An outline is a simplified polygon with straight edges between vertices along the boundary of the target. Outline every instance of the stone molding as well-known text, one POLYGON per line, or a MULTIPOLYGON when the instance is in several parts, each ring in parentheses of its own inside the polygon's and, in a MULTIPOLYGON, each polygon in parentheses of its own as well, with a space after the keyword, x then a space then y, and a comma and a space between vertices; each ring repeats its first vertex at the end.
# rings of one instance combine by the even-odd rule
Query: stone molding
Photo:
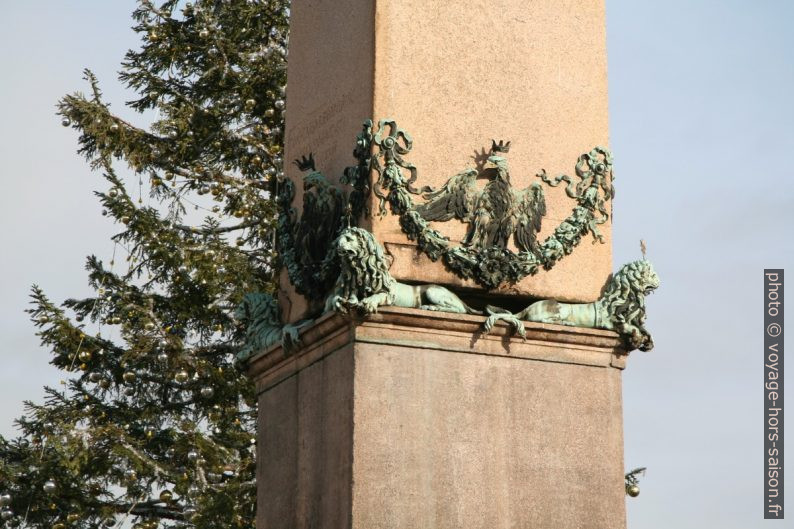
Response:
POLYGON ((482 316, 451 314, 424 310, 382 306, 379 312, 359 321, 334 313, 327 313, 300 331, 301 343, 294 352, 285 352, 279 343, 252 356, 248 362, 248 371, 255 381, 258 395, 351 342, 366 343, 411 348, 434 349, 459 353, 498 356, 540 361, 625 369, 627 355, 618 333, 605 330, 526 322, 526 340, 513 336, 511 327, 501 322, 487 335, 482 333, 482 316))

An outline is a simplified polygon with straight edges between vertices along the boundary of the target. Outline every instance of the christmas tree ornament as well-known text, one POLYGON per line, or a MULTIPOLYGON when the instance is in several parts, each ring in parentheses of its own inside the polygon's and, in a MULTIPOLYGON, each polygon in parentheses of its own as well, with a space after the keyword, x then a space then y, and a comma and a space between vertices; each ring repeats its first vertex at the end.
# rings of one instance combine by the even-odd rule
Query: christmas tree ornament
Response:
POLYGON ((209 398, 213 396, 214 392, 213 388, 208 386, 204 386, 206 387, 201 388, 200 392, 201 396, 205 398, 209 398))
POLYGON ((47 480, 43 485, 43 488, 44 492, 49 493, 54 493, 57 488, 55 482, 51 480, 47 480))
POLYGON ((12 502, 12 497, 11 495, 7 493, 2 493, 4 494, 0 494, 0 507, 5 507, 9 506, 12 502))
POLYGON ((93 372, 89 374, 89 380, 94 383, 100 382, 101 378, 101 374, 97 372, 93 372))
POLYGON ((112 382, 108 379, 104 378, 99 381, 99 386, 103 389, 107 389, 110 387, 111 383, 112 382))
POLYGON ((50 320, 48 316, 47 315, 43 315, 38 318, 38 322, 44 324, 49 322, 50 320))
POLYGON ((71 121, 68 117, 64 117, 61 121, 62 126, 67 127, 69 127, 70 126, 72 122, 71 121))
POLYGON ((124 389, 123 394, 128 397, 131 397, 135 395, 135 388, 133 387, 129 387, 124 389))
POLYGON ((181 370, 176 373, 174 377, 177 383, 182 383, 186 382, 189 378, 189 374, 185 370, 181 370))
POLYGON ((52 525, 52 529, 66 529, 66 525, 62 522, 56 522, 56 523, 52 525))
POLYGON ((137 377, 136 373, 131 371, 128 371, 123 374, 123 378, 124 382, 129 384, 133 383, 136 379, 137 377))
POLYGON ((87 362, 91 360, 92 356, 91 352, 89 351, 81 351, 78 356, 79 359, 83 362, 87 362))
POLYGON ((14 516, 14 514, 12 510, 8 508, 3 508, 5 509, 0 510, 0 518, 2 518, 2 520, 8 520, 14 516))
POLYGON ((109 517, 104 519, 102 523, 106 527, 112 527, 116 524, 116 520, 111 517, 109 517))
POLYGON ((163 352, 162 352, 157 355, 157 360, 162 363, 167 363, 169 358, 167 353, 163 352))
POLYGON ((121 222, 125 224, 125 225, 130 223, 131 220, 130 216, 126 215, 125 215, 120 218, 121 222))
POLYGON ((274 105, 276 109, 281 110, 285 108, 285 101, 280 99, 279 99, 274 102, 274 105))
POLYGON ((626 486, 626 493, 631 497, 635 497, 639 496, 640 492, 640 487, 636 484, 629 484, 627 485, 626 486))
POLYGON ((165 489, 167 490, 164 490, 159 494, 159 498, 161 502, 168 503, 172 501, 173 497, 173 493, 169 490, 165 489))
POLYGON ((120 128, 118 124, 114 122, 110 127, 110 130, 113 132, 117 132, 119 129, 120 128))
POLYGON ((80 520, 80 515, 77 513, 71 513, 67 515, 66 519, 68 523, 72 524, 80 520))
POLYGON ((207 38, 209 35, 209 30, 206 28, 202 28, 199 32, 199 36, 202 38, 207 38))
POLYGON ((126 469, 124 473, 124 477, 129 481, 133 481, 137 479, 137 472, 133 469, 126 469))

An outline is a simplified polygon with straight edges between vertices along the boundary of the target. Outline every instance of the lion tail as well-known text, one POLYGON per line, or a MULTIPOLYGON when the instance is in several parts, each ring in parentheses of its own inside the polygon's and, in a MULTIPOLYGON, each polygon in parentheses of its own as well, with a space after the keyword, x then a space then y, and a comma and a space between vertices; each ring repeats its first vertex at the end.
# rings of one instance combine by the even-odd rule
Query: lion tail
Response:
POLYGON ((467 304, 463 303, 464 306, 467 314, 478 315, 482 315, 486 314, 483 311, 477 310, 471 307, 467 304))

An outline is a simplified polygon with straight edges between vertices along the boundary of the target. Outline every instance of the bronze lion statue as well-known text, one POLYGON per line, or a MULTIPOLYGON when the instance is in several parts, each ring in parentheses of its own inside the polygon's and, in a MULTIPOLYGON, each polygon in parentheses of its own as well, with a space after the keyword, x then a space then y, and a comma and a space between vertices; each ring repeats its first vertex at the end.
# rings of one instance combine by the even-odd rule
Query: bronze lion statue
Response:
POLYGON ((325 310, 346 313, 356 310, 364 314, 369 314, 377 312, 378 307, 384 305, 454 313, 483 314, 470 307, 448 289, 437 285, 410 285, 398 282, 389 273, 389 264, 384 250, 371 233, 361 228, 349 227, 343 230, 332 246, 334 257, 339 261, 340 273, 333 289, 326 301, 325 310))
POLYGON ((625 264, 612 278, 608 284, 602 297, 595 302, 584 304, 569 304, 551 300, 546 300, 535 302, 519 313, 513 314, 497 307, 489 306, 487 310, 489 316, 484 324, 485 333, 490 332, 497 319, 509 322, 520 336, 525 337, 525 330, 522 321, 528 321, 613 330, 621 334, 629 350, 638 349, 644 351, 652 350, 654 344, 651 335, 644 326, 646 316, 645 307, 645 297, 659 287, 660 281, 650 262, 644 259, 625 264))

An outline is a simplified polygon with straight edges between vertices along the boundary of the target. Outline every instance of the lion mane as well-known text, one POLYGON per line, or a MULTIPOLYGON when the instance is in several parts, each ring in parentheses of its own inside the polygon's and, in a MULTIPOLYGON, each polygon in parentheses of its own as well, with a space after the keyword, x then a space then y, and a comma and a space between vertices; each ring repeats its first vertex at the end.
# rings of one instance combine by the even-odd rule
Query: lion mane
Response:
POLYGON ((396 280, 392 277, 388 270, 389 262, 382 247, 366 229, 351 227, 344 229, 333 245, 336 251, 328 259, 338 259, 339 267, 339 275, 331 297, 337 296, 350 303, 354 304, 366 298, 379 294, 384 294, 390 297, 397 284, 396 280))
POLYGON ((238 354, 238 359, 243 360, 260 350, 264 349, 281 340, 282 336, 282 325, 280 319, 280 311, 278 303, 272 295, 259 292, 253 292, 245 294, 240 304, 236 307, 234 314, 235 318, 245 330, 244 343, 238 354))
POLYGON ((646 317, 645 306, 645 297, 658 287, 660 283, 659 278, 649 260, 642 259, 624 265, 612 278, 598 302, 604 319, 610 322, 613 329, 624 335, 628 336, 631 345, 643 350, 648 350, 652 345, 649 334, 645 330, 644 325, 646 317))

